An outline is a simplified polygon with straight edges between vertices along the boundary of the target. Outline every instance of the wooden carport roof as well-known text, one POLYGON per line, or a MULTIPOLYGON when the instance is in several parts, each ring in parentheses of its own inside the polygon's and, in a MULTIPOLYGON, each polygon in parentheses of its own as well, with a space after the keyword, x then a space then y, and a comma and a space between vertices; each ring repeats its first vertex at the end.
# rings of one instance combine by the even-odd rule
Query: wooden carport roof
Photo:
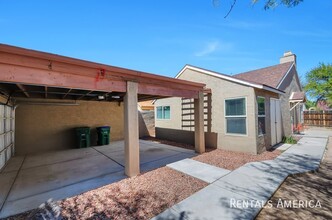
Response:
POLYGON ((104 95, 106 101, 122 101, 127 88, 126 81, 138 82, 138 101, 149 100, 164 97, 175 97, 198 98, 198 94, 204 90, 204 84, 196 83, 147 73, 93 62, 68 57, 2 44, 0 44, 0 81, 3 92, 7 92, 11 97, 58 98, 80 100, 100 100, 97 98, 104 95))

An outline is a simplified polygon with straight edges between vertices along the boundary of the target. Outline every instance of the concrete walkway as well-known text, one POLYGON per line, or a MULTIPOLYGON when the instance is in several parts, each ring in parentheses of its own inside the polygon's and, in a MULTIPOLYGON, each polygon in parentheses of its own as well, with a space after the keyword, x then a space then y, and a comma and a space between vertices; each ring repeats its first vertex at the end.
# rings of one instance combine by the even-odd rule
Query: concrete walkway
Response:
POLYGON ((289 148, 274 160, 249 163, 237 169, 222 177, 186 199, 153 218, 154 220, 165 219, 207 219, 211 220, 216 219, 254 219, 264 205, 283 182, 289 175, 294 174, 317 170, 324 154, 328 138, 332 133, 328 131, 324 133, 312 132, 308 131, 298 143, 289 148))
POLYGON ((171 168, 178 171, 194 177, 202 180, 208 183, 211 183, 219 179, 223 176, 227 175, 230 171, 230 170, 223 169, 218 167, 214 166, 194 160, 190 159, 185 159, 167 165, 167 167, 171 168))
MULTIPOLYGON (((66 150, 33 155, 21 156, 13 157, 6 166, 0 173, 0 218, 6 217, 36 208, 41 204, 51 198, 56 201, 82 193, 120 180, 126 178, 124 174, 124 145, 123 141, 113 142, 109 145, 87 148, 66 150)), ((142 172, 151 170, 182 159, 195 156, 194 151, 163 144, 156 143, 149 141, 140 140, 140 167, 142 172)))

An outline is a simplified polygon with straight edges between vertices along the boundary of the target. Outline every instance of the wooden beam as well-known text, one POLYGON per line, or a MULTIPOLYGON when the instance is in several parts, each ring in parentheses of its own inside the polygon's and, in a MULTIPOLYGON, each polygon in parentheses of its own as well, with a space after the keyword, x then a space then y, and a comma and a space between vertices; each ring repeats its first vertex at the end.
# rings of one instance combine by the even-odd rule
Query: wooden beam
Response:
POLYGON ((85 76, 95 77, 97 80, 106 78, 109 79, 123 81, 133 81, 153 84, 170 88, 182 89, 195 91, 202 90, 205 85, 204 84, 161 76, 138 71, 131 70, 97 63, 51 54, 35 51, 28 50, 21 48, 17 48, 6 45, 0 44, 0 63, 45 70, 85 76))
POLYGON ((79 100, 86 96, 87 95, 91 94, 93 91, 91 91, 87 92, 88 93, 81 95, 83 96, 78 97, 77 100, 79 100))
POLYGON ((94 77, 56 72, 51 70, 47 70, 35 69, 26 67, 16 66, 5 64, 0 64, 0 81, 7 82, 23 84, 40 85, 52 87, 69 88, 86 90, 103 91, 111 91, 126 92, 126 82, 122 81, 118 81, 107 79, 98 79, 94 77))
POLYGON ((64 94, 62 98, 63 99, 73 90, 70 88, 67 93, 64 94))
POLYGON ((25 88, 22 84, 16 84, 16 85, 24 94, 28 99, 30 96, 25 88))
POLYGON ((141 83, 139 83, 138 88, 138 92, 139 94, 152 95, 158 96, 175 97, 194 98, 198 98, 198 91, 189 90, 181 89, 177 89, 171 88, 166 86, 164 87, 157 85, 141 83))

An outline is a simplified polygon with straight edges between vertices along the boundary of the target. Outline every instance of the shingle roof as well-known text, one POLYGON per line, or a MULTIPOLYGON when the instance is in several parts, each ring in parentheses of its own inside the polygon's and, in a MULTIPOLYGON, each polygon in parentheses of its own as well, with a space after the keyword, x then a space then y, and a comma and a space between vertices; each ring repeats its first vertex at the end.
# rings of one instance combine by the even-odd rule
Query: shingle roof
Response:
POLYGON ((179 78, 186 69, 190 69, 198 72, 203 73, 226 80, 230 81, 244 85, 253 87, 270 91, 277 93, 284 93, 284 91, 278 89, 262 83, 249 80, 245 80, 228 75, 219 73, 217 72, 190 65, 186 64, 182 69, 175 77, 175 78, 179 78))
POLYGON ((277 87, 284 76, 288 71, 293 63, 294 62, 289 62, 281 64, 280 64, 264 68, 246 72, 234 75, 233 76, 233 77, 251 82, 253 82, 263 84, 270 86, 274 88, 278 88, 277 87))
POLYGON ((290 100, 299 100, 304 101, 305 99, 305 93, 303 92, 292 92, 291 97, 290 95, 290 100))

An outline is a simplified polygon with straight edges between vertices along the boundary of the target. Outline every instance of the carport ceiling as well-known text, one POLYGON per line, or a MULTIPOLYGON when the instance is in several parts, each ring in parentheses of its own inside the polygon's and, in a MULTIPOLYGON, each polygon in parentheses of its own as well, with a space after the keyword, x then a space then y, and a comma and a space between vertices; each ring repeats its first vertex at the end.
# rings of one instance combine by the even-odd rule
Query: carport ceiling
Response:
POLYGON ((198 94, 204 90, 204 84, 166 77, 133 70, 96 63, 58 55, 0 44, 0 92, 10 98, 28 98, 64 99, 77 100, 106 101, 123 101, 124 96, 127 91, 128 82, 133 82, 137 84, 138 101, 142 101, 168 97, 198 98, 198 94))
MULTIPOLYGON (((118 102, 122 102, 125 94, 124 92, 106 92, 87 90, 76 89, 72 89, 56 87, 39 86, 33 85, 20 84, 4 83, 0 83, 0 93, 3 95, 12 99, 18 98, 35 99, 52 99, 75 100, 97 101, 118 102)), ((138 100, 142 101, 155 99, 162 98, 158 96, 144 95, 138 94, 138 100)))

